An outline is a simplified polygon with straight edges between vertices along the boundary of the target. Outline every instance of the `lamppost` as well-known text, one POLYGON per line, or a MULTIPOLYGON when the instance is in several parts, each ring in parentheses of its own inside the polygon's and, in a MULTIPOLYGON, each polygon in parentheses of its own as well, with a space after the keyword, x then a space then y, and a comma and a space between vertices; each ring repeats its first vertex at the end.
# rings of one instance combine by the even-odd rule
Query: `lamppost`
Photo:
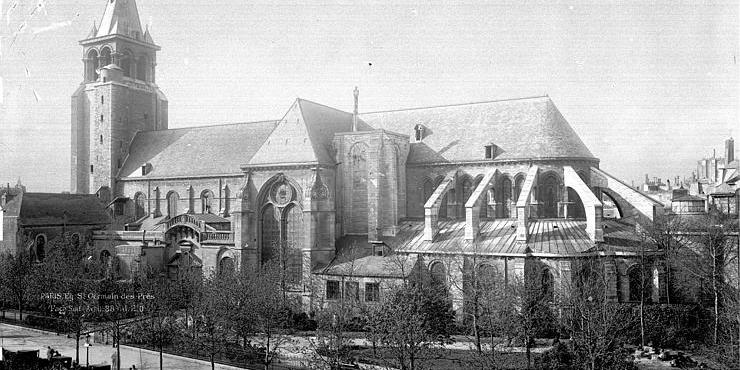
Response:
POLYGON ((89 367, 89 349, 92 345, 90 342, 90 335, 89 332, 86 336, 85 344, 84 345, 86 349, 86 367, 89 367))

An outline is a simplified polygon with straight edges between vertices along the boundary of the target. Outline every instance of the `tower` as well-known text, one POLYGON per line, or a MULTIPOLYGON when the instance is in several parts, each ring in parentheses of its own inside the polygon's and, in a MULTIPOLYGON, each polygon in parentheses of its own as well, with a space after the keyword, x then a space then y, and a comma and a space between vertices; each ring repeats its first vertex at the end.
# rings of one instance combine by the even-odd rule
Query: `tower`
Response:
POLYGON ((167 129, 167 100, 156 84, 156 52, 161 49, 153 41, 148 28, 143 33, 135 0, 108 0, 103 17, 98 28, 95 24, 86 39, 80 41, 83 51, 84 80, 72 96, 71 134, 71 192, 76 193, 86 193, 116 194, 116 175, 127 155, 130 143, 137 131, 162 130, 167 129))

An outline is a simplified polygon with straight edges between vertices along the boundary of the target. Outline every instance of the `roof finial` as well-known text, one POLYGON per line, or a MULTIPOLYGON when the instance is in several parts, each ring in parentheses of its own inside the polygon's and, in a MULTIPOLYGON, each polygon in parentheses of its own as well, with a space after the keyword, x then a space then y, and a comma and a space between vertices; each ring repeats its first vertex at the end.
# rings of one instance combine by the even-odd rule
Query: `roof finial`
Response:
POLYGON ((355 86, 354 91, 354 103, 353 120, 352 132, 358 131, 358 108, 359 90, 357 86, 355 86))

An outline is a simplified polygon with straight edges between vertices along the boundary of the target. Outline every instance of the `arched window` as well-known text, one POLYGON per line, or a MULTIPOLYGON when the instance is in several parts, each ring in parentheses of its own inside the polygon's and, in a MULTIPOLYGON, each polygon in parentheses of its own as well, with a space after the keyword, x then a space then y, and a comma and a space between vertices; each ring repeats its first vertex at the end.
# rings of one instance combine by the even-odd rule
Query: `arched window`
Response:
POLYGON ((235 266, 234 259, 230 257, 226 256, 219 261, 219 273, 229 272, 233 272, 235 270, 235 266))
POLYGON ((352 198, 349 230, 353 233, 368 233, 368 198, 367 191, 368 173, 366 152, 368 147, 362 143, 354 145, 350 153, 351 169, 351 196, 352 198))
POLYGON ((542 217, 549 218, 556 218, 558 214, 557 209, 557 205, 560 198, 559 185, 560 182, 558 176, 550 172, 541 178, 538 189, 538 200, 540 204, 541 213, 542 217))
POLYGON ((301 191, 281 175, 275 183, 268 183, 259 196, 264 205, 261 212, 260 221, 261 263, 271 261, 275 262, 286 272, 287 282, 293 284, 301 283, 302 277, 302 251, 305 246, 303 228, 303 211, 300 205, 300 200, 301 191))
MULTIPOLYGON (((454 205, 455 199, 456 201, 456 195, 457 193, 455 188, 451 188, 453 189, 449 189, 443 200, 443 204, 446 208, 448 202, 450 202, 454 205)), ((448 217, 453 218, 457 216, 454 213, 455 210, 453 208, 453 214, 447 214, 447 212, 445 212, 445 216, 448 217)))
POLYGON ((45 258, 45 252, 46 252, 45 248, 47 240, 46 236, 44 234, 40 234, 36 236, 34 245, 35 249, 34 253, 37 261, 42 262, 45 258))
POLYGON ((651 271, 646 266, 643 272, 639 262, 628 269, 629 289, 629 300, 635 302, 640 301, 641 297, 641 293, 645 301, 649 301, 651 294, 652 287, 651 280, 651 271))
POLYGON ((472 194, 473 188, 472 183, 470 179, 466 177, 462 182, 462 206, 464 210, 465 204, 469 199, 472 194))
POLYGON ((286 230, 285 234, 285 238, 287 242, 285 246, 285 266, 289 282, 293 283, 297 283, 301 281, 302 267, 302 255, 301 250, 303 233, 302 212, 299 207, 292 204, 285 208, 283 219, 283 229, 286 230))
POLYGON ((86 81, 96 81, 98 78, 97 67, 98 69, 98 52, 93 49, 88 52, 87 57, 85 65, 86 66, 85 77, 86 81))
POLYGON ((501 205, 501 218, 509 218, 511 214, 511 209, 512 189, 511 191, 512 186, 511 181, 508 177, 505 177, 501 180, 499 188, 497 193, 499 197, 498 203, 502 204, 501 205))
POLYGON ((208 190, 204 190, 201 194, 201 213, 205 214, 209 213, 213 213, 213 205, 214 195, 212 191, 208 190))
POLYGON ((146 197, 143 193, 139 192, 134 197, 134 216, 137 220, 145 216, 146 214, 146 197))
POLYGON ((167 196, 167 216, 170 218, 174 217, 178 215, 178 211, 179 195, 176 191, 171 191, 167 196))
POLYGON ((277 210, 271 203, 265 206, 262 212, 261 221, 262 225, 261 230, 261 247, 262 253, 261 258, 262 264, 280 256, 276 253, 279 249, 280 232, 279 227, 277 210))
POLYGON ((143 55, 138 58, 136 65, 136 69, 137 75, 136 77, 138 80, 147 81, 148 71, 147 69, 149 65, 148 57, 144 55, 143 55))
POLYGON ((554 302, 554 281, 553 276, 551 272, 548 268, 543 268, 541 275, 541 292, 543 297, 546 302, 554 302))
POLYGON ((123 71, 123 75, 126 77, 133 77, 132 74, 132 70, 134 59, 133 61, 133 56, 131 52, 127 50, 123 54, 121 58, 121 66, 120 66, 123 71))
POLYGON ((514 191, 514 201, 517 202, 521 193, 524 181, 525 181, 525 177, 521 175, 518 175, 515 180, 514 191))
MULTIPOLYGON (((480 206, 480 211, 479 216, 482 220, 483 219, 488 217, 488 202, 489 198, 488 195, 489 191, 485 191, 481 199, 480 206)), ((483 178, 482 176, 479 176, 475 179, 474 184, 474 188, 477 188, 483 178)))
POLYGON ((110 48, 106 47, 104 47, 101 51, 99 61, 99 68, 102 68, 111 64, 112 63, 112 59, 111 55, 112 53, 110 48))
MULTIPOLYGON (((446 218, 447 216, 447 199, 448 201, 447 193, 445 193, 443 197, 439 208, 438 215, 439 218, 446 218)), ((444 177, 440 176, 436 179, 434 188, 436 189, 444 180, 444 177)))
POLYGON ((421 206, 423 210, 423 208, 425 204, 426 203, 433 193, 434 189, 434 185, 432 181, 433 180, 427 179, 424 181, 423 188, 423 192, 421 195, 421 206))
POLYGON ((446 286, 447 280, 447 275, 445 265, 441 262, 437 261, 432 264, 430 268, 431 279, 433 284, 440 286, 446 286))

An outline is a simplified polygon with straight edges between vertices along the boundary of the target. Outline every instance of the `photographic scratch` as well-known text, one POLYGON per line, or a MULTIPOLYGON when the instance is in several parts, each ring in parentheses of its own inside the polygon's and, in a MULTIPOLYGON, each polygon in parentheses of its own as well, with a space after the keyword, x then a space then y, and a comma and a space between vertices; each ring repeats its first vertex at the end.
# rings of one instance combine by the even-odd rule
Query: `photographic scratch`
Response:
POLYGON ((66 21, 62 22, 56 22, 44 27, 37 27, 33 28, 32 33, 35 35, 46 32, 51 31, 70 26, 72 25, 72 21, 66 21))

